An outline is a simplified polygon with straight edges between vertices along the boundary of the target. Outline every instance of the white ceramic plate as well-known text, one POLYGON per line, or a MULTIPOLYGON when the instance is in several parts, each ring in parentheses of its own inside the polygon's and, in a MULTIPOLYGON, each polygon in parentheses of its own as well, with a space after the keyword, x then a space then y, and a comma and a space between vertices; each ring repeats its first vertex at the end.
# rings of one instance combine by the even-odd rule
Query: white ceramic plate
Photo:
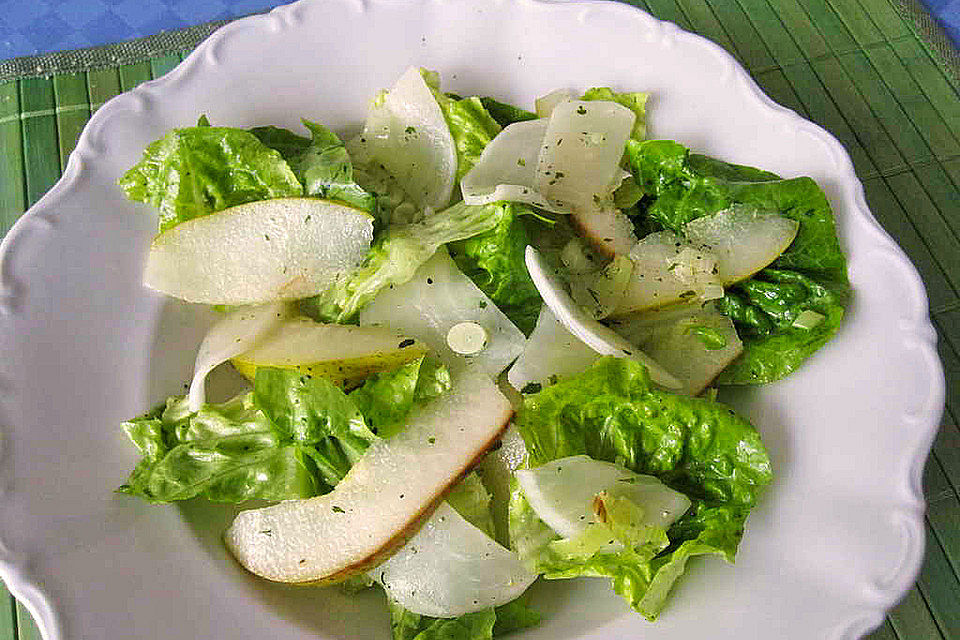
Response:
POLYGON ((796 374, 780 384, 725 395, 756 423, 770 449, 777 479, 751 517, 736 566, 712 560, 693 563, 660 621, 652 625, 631 613, 602 580, 568 581, 534 588, 544 624, 520 636, 523 640, 644 637, 653 639, 856 638, 881 622, 884 611, 910 587, 920 564, 924 537, 920 475, 943 403, 943 381, 922 284, 910 263, 870 215, 848 157, 832 136, 764 97, 745 72, 721 48, 621 4, 494 0, 470 1, 304 0, 262 16, 237 21, 216 33, 172 73, 111 101, 91 118, 59 184, 16 224, 3 243, 0 333, 0 419, 5 426, 0 474, 0 575, 35 616, 46 638, 195 638, 389 638, 388 618, 379 594, 348 598, 333 590, 307 590, 271 585, 248 576, 232 562, 218 541, 227 515, 200 503, 155 507, 113 492, 134 465, 135 453, 117 425, 183 388, 206 319, 197 308, 167 302, 140 287, 142 260, 156 222, 147 208, 126 202, 114 183, 148 143, 172 127, 192 124, 202 112, 216 124, 297 126, 301 115, 344 130, 361 122, 367 100, 412 64, 439 69, 449 91, 495 96, 524 106, 552 89, 605 85, 650 92, 650 135, 677 139, 701 152, 793 176, 810 175, 823 185, 837 213, 856 299, 840 335, 796 374))

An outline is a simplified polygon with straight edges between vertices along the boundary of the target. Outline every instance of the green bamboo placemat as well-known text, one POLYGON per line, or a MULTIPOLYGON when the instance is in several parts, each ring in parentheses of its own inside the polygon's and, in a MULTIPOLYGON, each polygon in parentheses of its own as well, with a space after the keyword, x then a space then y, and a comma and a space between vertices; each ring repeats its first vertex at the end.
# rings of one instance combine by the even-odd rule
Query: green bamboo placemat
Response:
MULTIPOLYGON (((932 318, 940 336, 939 351, 947 371, 947 410, 925 470, 927 548, 924 565, 916 585, 871 636, 871 640, 954 640, 960 638, 960 368, 960 98, 960 56, 915 0, 630 0, 653 15, 714 40, 735 56, 771 98, 830 130, 845 146, 863 183, 872 212, 912 259, 927 286, 932 318)), ((0 235, 57 180, 89 115, 110 98, 169 71, 218 24, 210 24, 108 47, 0 62, 0 146, 6 160, 0 164, 0 235)), ((41 637, 26 611, 0 586, 0 640, 35 640, 41 637)))

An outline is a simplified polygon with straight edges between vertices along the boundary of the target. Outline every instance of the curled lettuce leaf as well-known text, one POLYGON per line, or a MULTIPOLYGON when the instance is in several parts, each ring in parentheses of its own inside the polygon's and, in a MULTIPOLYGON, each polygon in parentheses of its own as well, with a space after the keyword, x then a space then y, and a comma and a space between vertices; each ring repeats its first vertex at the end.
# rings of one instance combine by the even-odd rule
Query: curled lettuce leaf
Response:
POLYGON ((493 609, 486 609, 473 613, 450 619, 428 617, 414 613, 393 602, 389 602, 391 617, 391 627, 394 640, 489 640, 493 638, 493 631, 496 620, 496 615, 493 609))
POLYGON ((667 485, 686 494, 692 501, 691 509, 665 532, 631 530, 629 506, 621 509, 621 522, 609 526, 610 539, 622 542, 622 551, 593 550, 585 541, 564 541, 537 517, 515 482, 510 507, 510 545, 550 579, 580 576, 610 576, 614 589, 636 610, 650 619, 656 619, 674 582, 682 574, 687 560, 694 555, 717 554, 733 562, 746 518, 772 476, 769 458, 756 430, 748 422, 723 405, 709 399, 673 395, 652 387, 646 368, 632 360, 603 357, 583 373, 525 397, 515 421, 527 447, 531 467, 559 458, 582 454, 623 465, 636 472, 656 476, 667 485))
POLYGON ((309 146, 300 154, 291 160, 291 167, 304 186, 305 194, 341 202, 371 213, 376 209, 376 197, 362 188, 353 180, 353 170, 350 158, 344 145, 337 136, 321 125, 305 120, 304 124, 312 133, 312 140, 309 146))
POLYGON ((847 295, 846 287, 828 282, 823 284, 798 271, 768 268, 751 278, 728 289, 723 298, 717 302, 718 309, 732 319, 745 346, 745 352, 720 374, 718 383, 760 382, 782 378, 819 349, 839 330, 843 320, 847 295), (812 327, 796 324, 803 313, 809 311, 819 314, 823 319, 812 327))
POLYGON ((618 462, 637 473, 654 475, 670 486, 692 497, 752 506, 771 476, 768 456, 757 432, 749 422, 724 405, 706 398, 675 395, 654 387, 644 366, 630 359, 619 359, 607 356, 600 359, 583 373, 545 388, 539 393, 526 396, 516 418, 516 424, 526 444, 531 466, 537 466, 558 458, 584 454, 599 460, 618 462))
POLYGON ((382 419, 386 408, 369 400, 374 391, 394 390, 387 395, 398 404, 390 412, 390 435, 399 431, 408 413, 418 404, 449 389, 449 373, 439 365, 422 365, 422 359, 376 377, 348 395, 327 380, 304 375, 293 369, 258 367, 253 390, 221 404, 205 404, 195 413, 189 411, 185 396, 171 397, 165 405, 123 424, 123 429, 143 456, 120 491, 156 503, 202 497, 213 501, 238 503, 253 499, 278 500, 310 497, 331 491, 378 436, 369 426, 382 419))
POLYGON ((471 472, 446 495, 446 502, 453 508, 466 520, 492 538, 495 536, 493 517, 490 508, 492 497, 476 472, 471 472))
POLYGON ((271 126, 254 128, 250 130, 263 143, 281 153, 304 188, 304 195, 313 196, 341 202, 370 213, 375 213, 377 205, 376 197, 354 181, 353 166, 344 143, 333 133, 320 124, 303 119, 303 124, 311 133, 311 139, 303 137, 281 128, 271 126))
POLYGON ((845 258, 837 238, 835 218, 825 194, 811 177, 782 179, 776 174, 691 153, 685 146, 666 140, 640 142, 633 140, 627 142, 627 154, 634 177, 643 194, 635 224, 645 231, 667 228, 681 235, 687 222, 734 206, 783 215, 799 222, 798 234, 791 245, 771 265, 748 280, 732 286, 719 307, 732 318, 744 345, 744 353, 721 374, 720 382, 730 384, 757 384, 777 380, 795 370, 800 364, 832 338, 839 329, 849 294, 845 258), (827 320, 811 330, 791 325, 798 314, 808 309, 824 315, 827 320))
POLYGON ((531 120, 535 120, 538 116, 534 113, 513 105, 499 101, 491 97, 483 97, 479 100, 490 115, 501 127, 505 127, 516 122, 531 120))
POLYGON ((122 425, 143 456, 121 491, 157 503, 201 497, 220 502, 241 502, 252 499, 277 500, 308 497, 329 491, 375 437, 364 428, 361 414, 341 391, 324 379, 308 379, 291 370, 260 368, 252 391, 224 403, 204 405, 196 414, 188 411, 184 397, 171 398, 164 407, 122 425), (291 399, 310 399, 310 406, 304 410, 294 409, 291 399), (330 406, 320 406, 319 398, 335 400, 330 406))
POLYGON ((147 146, 140 161, 120 178, 119 185, 131 200, 147 203, 158 209, 161 232, 182 222, 233 206, 259 200, 302 195, 303 189, 294 173, 279 152, 268 147, 250 132, 235 128, 204 126, 175 129, 147 146))
POLYGON ((417 614, 405 609, 394 602, 388 603, 391 615, 392 640, 490 640, 526 628, 537 626, 540 622, 540 615, 526 604, 525 598, 522 597, 505 605, 450 619, 434 618, 417 614))
POLYGON ((440 246, 477 235, 495 228, 507 211, 506 205, 496 203, 488 205, 467 205, 462 202, 424 218, 421 222, 404 225, 394 225, 375 236, 372 246, 361 266, 320 295, 300 301, 300 308, 302 312, 320 322, 347 323, 354 322, 360 309, 386 287, 401 284, 411 279, 418 268, 430 259, 440 246))
POLYGON ((312 144, 310 138, 304 137, 284 128, 270 125, 266 126, 254 127, 248 130, 253 135, 259 139, 266 146, 279 152, 285 161, 289 162, 304 153, 312 144))
POLYGON ((374 375, 349 396, 359 407, 372 431, 384 438, 390 437, 402 429, 403 421, 416 404, 438 396, 450 389, 452 384, 449 372, 444 366, 430 359, 419 358, 391 371, 384 372, 374 375))
POLYGON ((719 212, 734 205, 786 216, 800 223, 797 236, 791 245, 773 264, 773 268, 797 270, 822 280, 846 285, 846 262, 836 234, 836 222, 829 203, 820 187, 809 177, 782 179, 775 174, 746 166, 730 164, 704 156, 690 153, 688 149, 673 141, 657 140, 639 142, 631 140, 627 144, 627 154, 636 180, 648 200, 645 213, 663 227, 682 235, 685 224, 694 219, 719 212))
POLYGON ((421 69, 421 74, 437 101, 455 143, 457 154, 457 180, 461 179, 476 163, 484 147, 500 130, 500 126, 487 110, 478 96, 464 98, 441 91, 439 74, 430 70, 421 69))

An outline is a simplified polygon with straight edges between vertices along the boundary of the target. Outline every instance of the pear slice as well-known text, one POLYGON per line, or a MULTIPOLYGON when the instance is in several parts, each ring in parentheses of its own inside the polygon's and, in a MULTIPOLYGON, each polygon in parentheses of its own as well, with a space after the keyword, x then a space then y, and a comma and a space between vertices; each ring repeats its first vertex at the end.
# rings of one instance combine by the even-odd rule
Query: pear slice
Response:
POLYGON ((743 345, 730 318, 716 310, 715 306, 711 303, 703 306, 699 304, 679 305, 624 316, 611 322, 611 327, 642 349, 673 373, 683 384, 683 394, 698 395, 743 351, 743 345))
POLYGON ((305 374, 323 377, 340 386, 353 386, 375 372, 394 368, 425 355, 428 349, 425 343, 383 327, 361 327, 353 325, 321 324, 303 316, 284 320, 264 339, 233 358, 231 363, 242 374, 252 380, 259 366, 294 368, 305 374))
POLYGON ((656 477, 638 474, 621 465, 594 459, 583 454, 554 460, 533 469, 518 469, 515 475, 521 489, 537 516, 562 537, 571 538, 580 535, 596 517, 591 508, 595 495, 605 491, 613 497, 627 497, 642 509, 646 523, 666 529, 689 509, 691 502, 687 496, 666 486, 656 477))
POLYGON ((633 276, 621 303, 613 315, 658 308, 681 302, 703 301, 720 297, 722 287, 746 278, 767 266, 789 247, 796 236, 799 226, 797 221, 775 214, 766 214, 735 207, 690 222, 683 229, 684 239, 669 231, 652 233, 640 240, 628 255, 635 265, 633 276))
POLYGON ((545 262, 538 251, 533 246, 526 246, 525 261, 529 274, 545 303, 564 327, 572 334, 599 354, 633 358, 646 367, 653 382, 667 389, 679 389, 682 385, 674 376, 646 354, 608 327, 600 323, 581 308, 565 290, 558 277, 545 262))
POLYGON ((446 494, 497 440, 512 416, 511 405, 488 376, 468 370, 447 394, 411 413, 405 430, 391 438, 375 441, 331 493, 304 500, 290 500, 268 507, 240 512, 225 534, 225 544, 242 566, 257 575, 273 581, 292 583, 333 583, 368 570, 381 563, 413 536, 446 494))
POLYGON ((611 315, 616 316, 631 312, 657 308, 681 302, 707 299, 713 289, 722 295, 722 286, 716 259, 708 249, 697 247, 685 241, 671 231, 662 231, 647 235, 636 244, 629 254, 634 266, 633 274, 619 305, 611 315))
POLYGON ((611 205, 605 204, 600 206, 580 208, 573 213, 571 217, 580 234, 586 238, 596 251, 608 258, 628 254, 637 242, 632 222, 624 213, 611 205))
POLYGON ((357 266, 368 251, 373 235, 373 218, 365 212, 334 202, 312 198, 278 198, 239 205, 182 223, 156 236, 149 251, 143 281, 146 286, 171 296, 190 302, 231 305, 252 305, 281 300, 292 300, 319 294, 339 277, 357 266))
POLYGON ((626 255, 618 255, 613 260, 597 271, 585 274, 571 275, 569 279, 571 294, 576 302, 598 320, 606 317, 613 313, 620 304, 631 280, 634 264, 626 255))
POLYGON ((788 248, 795 238, 799 229, 799 221, 776 214, 764 214, 736 207, 693 220, 684 227, 684 233, 689 243, 708 249, 717 261, 718 274, 723 285, 729 285, 749 277, 769 264, 788 248))
POLYGON ((483 609, 503 605, 519 597, 535 580, 538 574, 527 569, 516 553, 504 547, 468 521, 447 503, 443 503, 412 539, 400 550, 370 573, 370 577, 383 586, 389 599, 417 614, 440 618, 454 618, 483 609))

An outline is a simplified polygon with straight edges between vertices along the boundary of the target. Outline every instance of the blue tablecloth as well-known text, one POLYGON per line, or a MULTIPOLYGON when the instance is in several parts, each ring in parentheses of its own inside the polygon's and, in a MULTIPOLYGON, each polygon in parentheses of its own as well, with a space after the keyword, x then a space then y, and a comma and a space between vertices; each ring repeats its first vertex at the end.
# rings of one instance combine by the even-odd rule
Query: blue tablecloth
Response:
MULTIPOLYGON (((106 44, 215 20, 235 18, 265 10, 286 2, 279 0, 0 0, 0 59, 106 44)), ((922 0, 930 12, 946 30, 956 46, 960 47, 960 0, 922 0)))
POLYGON ((953 41, 954 45, 960 48, 960 0, 924 0, 924 4, 930 12, 944 28, 953 41))

